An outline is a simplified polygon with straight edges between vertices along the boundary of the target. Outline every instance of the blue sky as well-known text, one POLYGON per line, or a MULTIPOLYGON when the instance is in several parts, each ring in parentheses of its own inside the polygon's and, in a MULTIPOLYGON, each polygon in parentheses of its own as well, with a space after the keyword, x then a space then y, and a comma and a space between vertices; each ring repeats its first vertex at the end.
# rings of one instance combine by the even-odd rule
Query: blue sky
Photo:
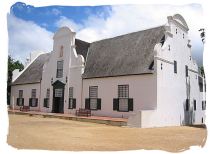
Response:
POLYGON ((25 3, 18 2, 12 6, 11 9, 11 13, 12 13, 17 17, 27 21, 32 21, 44 28, 52 32, 56 31, 58 27, 55 24, 59 17, 64 16, 69 19, 73 20, 75 23, 80 24, 84 24, 84 22, 89 16, 90 15, 94 15, 99 16, 104 19, 106 19, 109 15, 109 11, 107 10, 111 9, 110 6, 93 6, 95 7, 87 6, 82 6, 84 7, 76 6, 58 6, 38 7, 34 7, 30 5, 26 5, 25 3))
POLYGON ((53 39, 52 41, 53 34, 59 27, 68 26, 77 33, 76 37, 85 41, 89 42, 124 34, 149 28, 165 24, 167 21, 167 16, 173 15, 179 13, 184 17, 187 22, 190 29, 189 34, 192 44, 192 52, 193 56, 197 61, 199 65, 202 65, 203 46, 197 29, 204 28, 203 21, 202 9, 201 5, 196 4, 192 4, 180 6, 168 5, 132 5, 98 6, 57 6, 35 7, 19 2, 13 5, 7 17, 8 21, 9 47, 9 54, 15 58, 24 62, 29 53, 38 50, 48 52, 52 51, 53 39))

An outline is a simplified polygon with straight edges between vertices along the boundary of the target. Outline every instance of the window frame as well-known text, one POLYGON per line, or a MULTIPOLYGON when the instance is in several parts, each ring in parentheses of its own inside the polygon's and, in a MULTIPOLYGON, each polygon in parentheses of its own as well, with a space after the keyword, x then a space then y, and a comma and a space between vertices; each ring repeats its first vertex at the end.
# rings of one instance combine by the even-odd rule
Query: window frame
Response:
POLYGON ((97 105, 98 107, 98 86, 89 86, 89 96, 90 110, 97 110, 98 109, 97 105), (96 101, 94 102, 95 104, 95 108, 92 108, 92 106, 93 102, 91 101, 96 101), (93 90, 96 90, 95 95, 96 96, 93 96, 94 92, 93 94, 93 90))
POLYGON ((31 92, 31 98, 36 98, 36 89, 32 89, 31 92))
POLYGON ((202 103, 202 110, 206 110, 206 101, 203 100, 202 103))
POLYGON ((74 97, 74 87, 69 87, 69 96, 68 109, 72 109, 76 108, 76 99, 74 97))
POLYGON ((118 85, 118 99, 119 103, 118 110, 120 112, 129 112, 129 84, 125 84, 121 85, 118 85), (125 102, 123 101, 127 101, 127 109, 124 110, 120 109, 122 104, 123 103, 125 102), (122 95, 126 94, 124 95, 126 96, 121 96, 120 91, 122 94, 122 95), (119 89, 122 88, 121 90, 119 89))
POLYGON ((58 60, 57 63, 56 77, 57 78, 62 78, 63 76, 63 69, 64 61, 62 60, 58 60), (59 65, 59 63, 60 63, 60 64, 59 65))

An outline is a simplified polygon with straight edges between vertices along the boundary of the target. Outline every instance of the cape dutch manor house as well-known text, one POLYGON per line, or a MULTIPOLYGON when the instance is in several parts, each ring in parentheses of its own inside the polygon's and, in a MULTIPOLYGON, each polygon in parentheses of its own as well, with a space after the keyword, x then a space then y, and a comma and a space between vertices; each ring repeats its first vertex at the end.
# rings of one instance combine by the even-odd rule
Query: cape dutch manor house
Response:
POLYGON ((61 28, 55 33, 54 38, 53 51, 49 53, 37 54, 31 55, 24 70, 20 72, 16 69, 13 73, 13 81, 11 91, 11 108, 18 109, 22 106, 29 106, 31 111, 51 112, 56 113, 74 114, 79 108, 91 110, 91 114, 95 116, 104 116, 128 118, 128 125, 138 127, 149 127, 172 126, 196 124, 201 124, 205 122, 205 111, 206 107, 205 92, 205 78, 199 72, 198 66, 191 56, 191 45, 188 36, 188 26, 184 19, 181 15, 177 14, 173 16, 169 16, 167 24, 157 27, 123 35, 90 43, 75 39, 76 33, 65 27, 61 28))

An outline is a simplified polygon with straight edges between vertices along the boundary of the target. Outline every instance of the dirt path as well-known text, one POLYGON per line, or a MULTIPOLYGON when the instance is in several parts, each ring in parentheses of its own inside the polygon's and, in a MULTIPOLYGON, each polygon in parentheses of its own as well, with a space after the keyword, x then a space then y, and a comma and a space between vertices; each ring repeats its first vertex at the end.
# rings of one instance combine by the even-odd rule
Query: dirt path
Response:
POLYGON ((172 152, 176 152, 184 149, 188 149, 190 146, 195 145, 203 146, 205 143, 205 139, 207 135, 207 130, 203 128, 185 127, 176 127, 154 128, 149 129, 131 128, 125 127, 107 126, 107 125, 91 123, 75 121, 58 119, 50 118, 30 117, 25 115, 9 115, 10 126, 8 138, 8 143, 13 146, 17 148, 24 149, 36 149, 57 150, 80 151, 95 150, 93 151, 127 150, 150 149, 160 150, 164 150, 172 152))

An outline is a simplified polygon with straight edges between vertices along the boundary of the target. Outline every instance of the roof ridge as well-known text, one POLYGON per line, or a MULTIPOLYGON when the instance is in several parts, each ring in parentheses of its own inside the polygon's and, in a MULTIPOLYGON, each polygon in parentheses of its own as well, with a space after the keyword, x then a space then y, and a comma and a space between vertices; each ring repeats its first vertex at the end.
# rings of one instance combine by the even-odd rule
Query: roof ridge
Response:
POLYGON ((129 35, 137 33, 142 32, 149 30, 156 29, 156 28, 165 27, 165 24, 164 24, 162 25, 161 25, 149 28, 141 30, 128 33, 120 35, 119 35, 112 37, 99 40, 92 42, 89 44, 97 43, 101 41, 104 41, 118 38, 129 35))
POLYGON ((41 56, 46 55, 51 53, 48 52, 46 53, 41 53, 37 54, 37 56, 24 68, 18 75, 14 80, 12 83, 15 83, 22 74, 26 71, 27 71, 27 70, 32 64, 36 62, 37 59, 41 56))

